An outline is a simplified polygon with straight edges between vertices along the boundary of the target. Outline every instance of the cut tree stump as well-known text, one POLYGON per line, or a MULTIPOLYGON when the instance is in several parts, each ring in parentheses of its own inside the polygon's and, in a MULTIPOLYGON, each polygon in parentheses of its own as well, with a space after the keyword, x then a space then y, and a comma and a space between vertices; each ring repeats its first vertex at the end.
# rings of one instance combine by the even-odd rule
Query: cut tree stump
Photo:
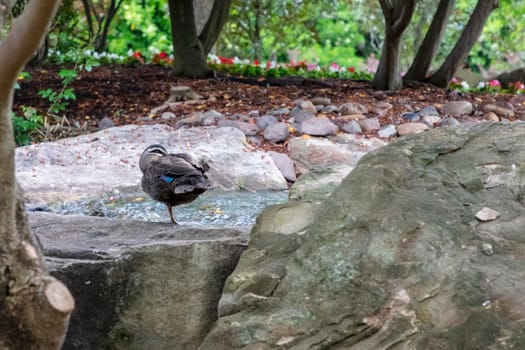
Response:
POLYGON ((170 90, 170 95, 168 101, 168 102, 172 102, 183 101, 201 99, 202 97, 201 95, 197 94, 194 90, 187 86, 173 86, 170 90))

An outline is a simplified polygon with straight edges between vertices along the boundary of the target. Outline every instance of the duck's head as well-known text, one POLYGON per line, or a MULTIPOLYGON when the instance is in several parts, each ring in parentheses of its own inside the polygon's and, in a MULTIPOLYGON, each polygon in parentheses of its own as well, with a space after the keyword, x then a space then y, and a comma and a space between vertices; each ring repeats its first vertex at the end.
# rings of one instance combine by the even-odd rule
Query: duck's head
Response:
POLYGON ((158 159, 163 156, 168 154, 167 150, 162 146, 157 144, 155 144, 147 147, 143 152, 140 158, 139 162, 139 166, 142 172, 144 172, 150 163, 155 160, 158 159))

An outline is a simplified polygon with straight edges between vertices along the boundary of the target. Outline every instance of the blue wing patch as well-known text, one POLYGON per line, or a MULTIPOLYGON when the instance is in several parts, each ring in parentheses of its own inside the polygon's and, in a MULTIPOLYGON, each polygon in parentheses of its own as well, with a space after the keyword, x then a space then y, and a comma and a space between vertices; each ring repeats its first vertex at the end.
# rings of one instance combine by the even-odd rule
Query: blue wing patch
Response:
POLYGON ((159 178, 166 182, 171 184, 171 183, 175 181, 175 178, 164 175, 160 176, 159 178))

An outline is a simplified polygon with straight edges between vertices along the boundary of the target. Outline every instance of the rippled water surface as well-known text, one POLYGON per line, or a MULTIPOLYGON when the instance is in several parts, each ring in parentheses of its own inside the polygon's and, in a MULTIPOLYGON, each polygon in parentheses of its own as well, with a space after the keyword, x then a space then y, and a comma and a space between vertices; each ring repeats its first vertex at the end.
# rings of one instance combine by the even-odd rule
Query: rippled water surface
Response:
MULTIPOLYGON (((253 225, 257 216, 263 208, 269 205, 286 202, 289 194, 283 191, 259 191, 255 192, 243 191, 232 191, 228 192, 210 191, 197 198, 194 202, 184 205, 174 207, 173 212, 176 221, 181 223, 186 222, 197 222, 211 224, 223 224, 236 226, 253 225)), ((51 211, 62 214, 75 214, 110 217, 115 218, 130 218, 155 222, 169 222, 169 214, 166 206, 141 195, 134 195, 118 198, 113 196, 105 198, 99 198, 68 203, 57 204, 50 206, 51 211)))

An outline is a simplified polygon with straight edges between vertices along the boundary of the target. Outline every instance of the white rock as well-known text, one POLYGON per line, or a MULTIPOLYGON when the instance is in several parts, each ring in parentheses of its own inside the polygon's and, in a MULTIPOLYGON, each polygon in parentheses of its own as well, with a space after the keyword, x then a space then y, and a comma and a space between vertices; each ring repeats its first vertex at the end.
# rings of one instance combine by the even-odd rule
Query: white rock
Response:
POLYGON ((392 124, 388 124, 380 130, 378 132, 378 137, 383 138, 389 138, 396 135, 397 134, 397 130, 395 126, 392 124))
POLYGON ((231 127, 219 128, 181 128, 176 130, 166 125, 129 125, 107 129, 92 134, 16 148, 16 176, 32 204, 44 204, 53 201, 68 201, 86 197, 91 197, 121 189, 132 191, 139 190, 142 174, 138 167, 138 160, 145 147, 151 144, 163 144, 171 153, 182 152, 189 153, 199 160, 204 160, 210 165, 209 178, 217 187, 225 189, 237 189, 241 187, 254 190, 263 189, 283 190, 287 188, 286 180, 268 154, 253 150, 240 130, 231 127))
POLYGON ((475 214, 475 217, 480 221, 486 222, 487 221, 492 221, 496 219, 500 216, 500 213, 492 209, 485 207, 479 211, 475 214))

